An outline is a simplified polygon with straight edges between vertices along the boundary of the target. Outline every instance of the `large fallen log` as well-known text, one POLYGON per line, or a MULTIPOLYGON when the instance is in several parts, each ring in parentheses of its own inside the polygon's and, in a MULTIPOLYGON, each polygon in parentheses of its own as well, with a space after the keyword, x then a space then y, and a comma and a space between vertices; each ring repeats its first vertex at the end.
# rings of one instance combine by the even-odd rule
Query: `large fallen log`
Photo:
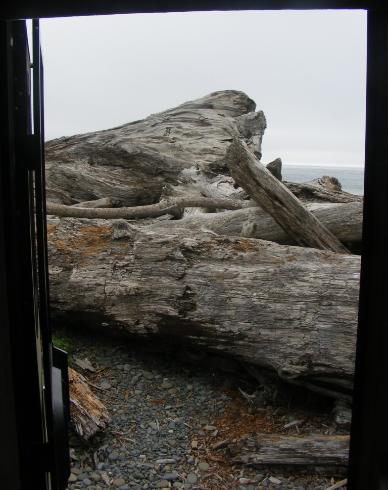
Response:
POLYGON ((234 179, 279 225, 296 243, 300 245, 329 250, 339 253, 347 252, 346 248, 315 216, 311 214, 288 188, 277 179, 254 155, 248 148, 246 144, 236 139, 229 147, 226 156, 226 161, 234 179))
MULTIPOLYGON (((258 207, 250 207, 244 209, 214 213, 204 213, 188 216, 180 220, 171 220, 153 224, 151 229, 159 229, 161 232, 163 227, 170 232, 175 229, 181 229, 211 231, 220 235, 233 236, 243 236, 249 238, 257 238, 284 244, 295 244, 291 237, 277 224, 271 216, 258 207)), ((348 203, 313 203, 305 204, 306 208, 342 242, 347 245, 360 243, 362 238, 362 230, 363 210, 361 202, 350 202, 348 203)))
POLYGON ((233 181, 228 181, 229 172, 223 160, 232 138, 243 139, 256 156, 261 157, 261 142, 267 122, 262 111, 254 112, 256 105, 243 91, 227 90, 213 93, 200 99, 188 102, 160 113, 151 115, 143 120, 131 122, 120 127, 86 134, 56 139, 46 144, 46 176, 48 200, 61 204, 71 205, 81 201, 87 201, 110 197, 118 200, 126 207, 153 204, 167 197, 202 197, 204 188, 217 189, 218 197, 235 198, 242 191, 233 187, 233 181))
POLYGON ((53 316, 68 321, 124 332, 137 338, 153 339, 155 344, 171 343, 174 349, 183 344, 216 351, 276 372, 283 378, 302 383, 320 384, 320 377, 333 392, 351 386, 353 374, 357 316, 360 257, 350 255, 342 255, 320 250, 281 245, 256 239, 217 236, 212 233, 185 230, 161 231, 130 226, 126 221, 95 221, 66 218, 50 224, 48 228, 50 259, 50 287, 53 316))

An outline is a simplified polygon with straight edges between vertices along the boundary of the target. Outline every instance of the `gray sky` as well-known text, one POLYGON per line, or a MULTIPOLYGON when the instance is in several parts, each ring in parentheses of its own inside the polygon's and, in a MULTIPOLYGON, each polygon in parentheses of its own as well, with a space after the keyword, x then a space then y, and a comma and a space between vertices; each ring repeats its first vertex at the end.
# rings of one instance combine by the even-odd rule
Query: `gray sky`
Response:
POLYGON ((363 165, 364 153, 366 43, 366 13, 362 11, 276 11, 254 12, 142 14, 42 20, 42 42, 45 73, 45 111, 46 139, 109 128, 144 117, 217 90, 232 89, 245 91, 265 113, 268 125, 263 142, 263 161, 267 162, 280 155, 284 163, 355 165, 363 165))

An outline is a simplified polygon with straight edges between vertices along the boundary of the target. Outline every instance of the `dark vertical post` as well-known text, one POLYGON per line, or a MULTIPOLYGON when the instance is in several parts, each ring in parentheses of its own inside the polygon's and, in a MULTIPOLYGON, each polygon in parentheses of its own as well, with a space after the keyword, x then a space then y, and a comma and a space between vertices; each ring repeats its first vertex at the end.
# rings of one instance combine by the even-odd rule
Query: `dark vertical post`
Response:
POLYGON ((0 20, 0 126, 1 130, 0 139, 0 358, 1 362, 0 377, 0 427, 2 435, 0 450, 2 457, 0 468, 0 480, 5 488, 21 489, 21 460, 19 452, 18 438, 19 432, 16 408, 16 402, 14 390, 14 380, 12 350, 11 316, 8 266, 9 262, 8 244, 9 238, 9 230, 7 214, 9 209, 9 204, 7 190, 9 186, 8 173, 8 166, 14 166, 13 145, 14 147, 12 108, 11 110, 13 73, 12 60, 12 32, 8 21, 0 20))
POLYGON ((367 85, 367 110, 365 188, 363 242, 361 274, 359 324, 358 333, 354 401, 349 468, 349 486, 350 490, 373 489, 379 490, 388 489, 388 377, 388 296, 388 103, 388 11, 372 10, 368 12, 367 85))

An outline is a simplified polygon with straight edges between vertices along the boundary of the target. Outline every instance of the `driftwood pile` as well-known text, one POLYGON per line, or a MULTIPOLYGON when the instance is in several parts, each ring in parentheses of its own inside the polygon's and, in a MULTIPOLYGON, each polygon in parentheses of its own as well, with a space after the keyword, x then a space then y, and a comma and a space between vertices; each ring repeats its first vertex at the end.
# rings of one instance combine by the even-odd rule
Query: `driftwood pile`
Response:
POLYGON ((266 166, 261 161, 261 145, 266 123, 264 115, 243 92, 222 91, 115 129, 49 141, 46 148, 51 309, 55 318, 78 324, 113 330, 157 344, 214 351, 278 375, 283 379, 338 398, 351 397, 357 320, 360 257, 352 252, 360 251, 362 220, 362 198, 342 191, 337 179, 326 177, 304 184, 282 182, 280 158, 266 166))

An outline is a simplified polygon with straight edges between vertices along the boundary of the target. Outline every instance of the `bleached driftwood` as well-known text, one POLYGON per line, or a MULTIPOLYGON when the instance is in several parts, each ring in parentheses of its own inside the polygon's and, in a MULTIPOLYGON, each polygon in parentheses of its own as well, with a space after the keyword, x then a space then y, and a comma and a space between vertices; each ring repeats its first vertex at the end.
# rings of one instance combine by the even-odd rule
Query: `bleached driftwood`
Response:
POLYGON ((226 161, 234 179, 278 224, 296 243, 300 245, 329 250, 339 253, 347 252, 346 247, 313 215, 308 211, 294 194, 285 186, 254 156, 245 143, 236 139, 229 147, 226 156, 226 161))
POLYGON ((357 322, 360 257, 298 247, 280 245, 256 239, 217 236, 212 233, 185 230, 161 231, 131 226, 125 221, 95 221, 66 218, 49 225, 50 279, 51 304, 54 317, 72 320, 78 325, 100 326, 105 329, 115 329, 137 338, 153 340, 160 345, 171 343, 176 346, 186 343, 201 349, 213 350, 276 372, 284 379, 302 383, 319 384, 321 377, 332 392, 352 384, 357 322))

